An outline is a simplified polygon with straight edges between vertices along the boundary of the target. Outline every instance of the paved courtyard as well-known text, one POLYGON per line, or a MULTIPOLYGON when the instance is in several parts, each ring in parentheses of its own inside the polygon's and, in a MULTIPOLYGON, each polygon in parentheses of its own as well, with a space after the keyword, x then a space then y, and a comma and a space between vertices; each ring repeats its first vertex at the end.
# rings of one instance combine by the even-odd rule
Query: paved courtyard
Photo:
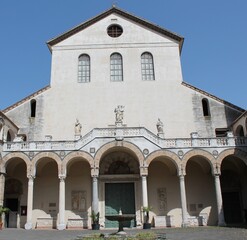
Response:
MULTIPOLYGON (((172 240, 242 240, 247 239, 247 229, 239 228, 230 228, 208 227, 198 227, 196 228, 181 228, 159 229, 150 230, 159 233, 166 233, 167 239, 172 240)), ((78 236, 89 235, 87 234, 97 233, 97 231, 85 230, 66 230, 62 231, 54 230, 35 230, 13 229, 5 229, 0 232, 0 240, 75 240, 78 236)), ((126 230, 127 234, 133 235, 138 232, 145 231, 150 231, 148 230, 126 230)), ((111 233, 115 230, 102 230, 99 232, 106 233, 111 233)))

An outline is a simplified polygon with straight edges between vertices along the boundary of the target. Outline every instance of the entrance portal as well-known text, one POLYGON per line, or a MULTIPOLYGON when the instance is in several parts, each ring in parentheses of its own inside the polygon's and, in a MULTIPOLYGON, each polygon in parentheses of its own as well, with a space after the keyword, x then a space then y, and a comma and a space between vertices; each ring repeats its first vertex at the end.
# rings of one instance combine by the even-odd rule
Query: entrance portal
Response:
POLYGON ((224 192, 222 193, 223 199, 224 214, 226 223, 232 224, 235 223, 241 223, 242 221, 241 209, 240 194, 239 192, 224 192))
MULTIPOLYGON (((121 210, 123 214, 135 214, 135 198, 134 183, 105 183, 105 215, 115 215, 119 214, 120 209, 121 210)), ((110 221, 106 219, 105 226, 107 228, 117 228, 118 226, 118 222, 116 221, 110 221)), ((130 220, 132 221, 125 221, 123 224, 124 227, 134 227, 135 225, 135 220, 130 220)))
POLYGON ((7 215, 6 222, 7 220, 7 227, 10 228, 17 228, 17 222, 18 206, 18 198, 7 198, 6 201, 6 207, 10 209, 11 210, 7 215))

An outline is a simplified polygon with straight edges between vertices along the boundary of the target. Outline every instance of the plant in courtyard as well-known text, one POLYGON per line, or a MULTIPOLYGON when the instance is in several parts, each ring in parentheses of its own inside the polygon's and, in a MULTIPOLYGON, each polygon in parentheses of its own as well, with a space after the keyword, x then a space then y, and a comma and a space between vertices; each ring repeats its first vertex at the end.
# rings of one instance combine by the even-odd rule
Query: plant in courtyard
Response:
POLYGON ((145 206, 147 207, 143 207, 143 211, 144 219, 143 229, 150 229, 151 227, 151 223, 149 221, 149 213, 152 208, 149 206, 145 206))
POLYGON ((92 229, 95 230, 99 230, 100 225, 99 224, 99 214, 100 216, 99 212, 97 213, 93 210, 91 215, 92 223, 92 229))
POLYGON ((147 207, 143 207, 144 219, 145 223, 149 223, 149 213, 152 209, 152 207, 148 206, 147 207))
POLYGON ((0 229, 2 229, 3 222, 2 218, 3 214, 7 213, 11 210, 9 208, 3 207, 1 204, 0 209, 0 229))
POLYGON ((92 223, 95 224, 99 224, 99 212, 97 213, 96 214, 94 210, 93 210, 91 215, 92 223))

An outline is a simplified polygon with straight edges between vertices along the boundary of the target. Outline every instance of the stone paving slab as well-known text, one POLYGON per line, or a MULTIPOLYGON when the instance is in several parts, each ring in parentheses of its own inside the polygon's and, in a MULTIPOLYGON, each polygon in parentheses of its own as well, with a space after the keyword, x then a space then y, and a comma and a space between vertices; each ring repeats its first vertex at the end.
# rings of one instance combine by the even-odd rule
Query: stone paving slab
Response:
MULTIPOLYGON (((174 228, 156 229, 152 229, 151 231, 158 233, 166 233, 167 240, 243 240, 247 239, 247 229, 242 228, 204 227, 198 227, 196 228, 174 228)), ((5 229, 0 232, 0 240, 75 240, 78 236, 82 236, 95 233, 111 233, 116 232, 113 230, 102 230, 98 231, 86 230, 65 230, 61 231, 55 230, 35 230, 13 229, 5 229)), ((127 234, 132 235, 141 232, 149 230, 133 229, 135 230, 126 230, 127 234)))

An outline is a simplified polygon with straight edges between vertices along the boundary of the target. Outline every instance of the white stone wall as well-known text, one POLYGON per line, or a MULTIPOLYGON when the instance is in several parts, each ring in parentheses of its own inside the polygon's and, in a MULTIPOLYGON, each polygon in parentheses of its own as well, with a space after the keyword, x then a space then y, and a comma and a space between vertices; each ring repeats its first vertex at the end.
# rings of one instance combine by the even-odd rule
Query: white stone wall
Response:
POLYGON ((223 104, 215 100, 209 98, 212 116, 210 120, 205 121, 202 114, 201 99, 206 96, 180 84, 183 82, 180 60, 179 46, 177 42, 121 17, 113 14, 99 21, 85 29, 64 40, 52 47, 51 88, 36 96, 37 106, 37 113, 35 119, 30 119, 30 99, 6 113, 20 128, 20 132, 28 134, 28 140, 44 140, 45 135, 52 135, 53 140, 69 140, 74 139, 74 124, 77 118, 82 125, 82 135, 97 127, 107 127, 115 123, 114 109, 119 105, 125 105, 124 123, 131 127, 143 126, 157 134, 156 123, 159 118, 164 122, 165 138, 176 138, 189 137, 191 132, 198 132, 201 137, 215 136, 215 128, 226 127, 229 123, 225 120, 226 116, 231 121, 233 112, 236 116, 240 113, 233 109, 229 112, 223 104), (78 65, 78 57, 82 54, 89 54, 91 63, 91 83, 77 83, 78 65), (123 82, 110 82, 110 55, 115 52, 121 53, 123 60, 123 82), (153 55, 154 63, 155 81, 143 81, 141 74, 141 54, 145 52, 149 52, 153 55), (117 38, 112 38, 107 35, 106 28, 113 23, 117 23, 123 27, 123 34, 117 38))

